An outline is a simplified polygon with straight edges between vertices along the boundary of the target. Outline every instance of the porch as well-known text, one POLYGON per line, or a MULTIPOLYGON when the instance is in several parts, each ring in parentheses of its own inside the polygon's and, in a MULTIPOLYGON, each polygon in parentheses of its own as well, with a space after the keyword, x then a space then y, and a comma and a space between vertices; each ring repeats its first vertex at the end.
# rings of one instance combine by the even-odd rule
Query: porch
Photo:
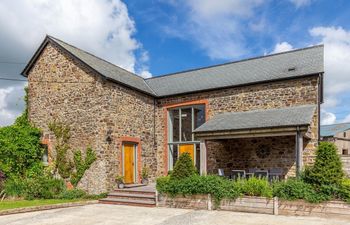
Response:
POLYGON ((316 108, 314 105, 308 105, 281 109, 263 110, 244 112, 219 114, 215 116, 194 131, 196 135, 200 140, 200 174, 218 174, 219 169, 223 170, 226 175, 230 175, 233 170, 240 170, 250 174, 257 170, 269 173, 279 173, 282 179, 287 177, 298 176, 302 170, 303 166, 303 156, 304 150, 313 135, 310 128, 316 108))

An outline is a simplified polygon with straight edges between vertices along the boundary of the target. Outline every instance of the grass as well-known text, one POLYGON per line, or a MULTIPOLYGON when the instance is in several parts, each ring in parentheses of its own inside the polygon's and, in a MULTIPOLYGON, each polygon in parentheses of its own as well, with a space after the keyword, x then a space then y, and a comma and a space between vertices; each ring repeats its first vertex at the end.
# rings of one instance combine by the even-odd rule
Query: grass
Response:
POLYGON ((74 202, 85 201, 88 199, 75 199, 71 200, 61 199, 39 199, 35 200, 8 200, 1 202, 0 203, 0 211, 3 210, 13 209, 18 208, 29 207, 36 206, 51 205, 56 204, 74 202))

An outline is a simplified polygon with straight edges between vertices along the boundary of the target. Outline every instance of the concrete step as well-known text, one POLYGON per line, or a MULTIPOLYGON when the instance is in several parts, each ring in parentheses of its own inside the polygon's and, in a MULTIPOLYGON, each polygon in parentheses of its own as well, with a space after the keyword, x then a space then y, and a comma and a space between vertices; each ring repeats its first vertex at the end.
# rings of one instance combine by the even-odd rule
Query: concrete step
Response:
POLYGON ((155 191, 141 190, 127 189, 123 188, 125 189, 117 189, 112 192, 113 193, 118 193, 133 194, 137 194, 148 195, 155 196, 155 191))
POLYGON ((106 204, 124 205, 136 206, 151 207, 155 207, 156 205, 156 204, 155 200, 140 200, 130 199, 112 198, 105 198, 99 200, 99 203, 106 204))
POLYGON ((151 200, 155 200, 155 194, 148 194, 132 193, 114 192, 112 192, 108 194, 108 198, 114 198, 125 199, 142 200, 146 200, 150 199, 151 200))

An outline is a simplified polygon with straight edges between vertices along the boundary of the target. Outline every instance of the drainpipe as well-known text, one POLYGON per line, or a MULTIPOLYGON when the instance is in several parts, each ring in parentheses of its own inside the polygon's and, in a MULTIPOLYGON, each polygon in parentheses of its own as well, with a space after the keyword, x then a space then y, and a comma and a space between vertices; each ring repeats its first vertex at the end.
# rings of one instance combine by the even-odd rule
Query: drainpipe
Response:
POLYGON ((299 126, 297 126, 296 143, 296 169, 297 177, 300 177, 302 171, 303 163, 303 137, 299 126))

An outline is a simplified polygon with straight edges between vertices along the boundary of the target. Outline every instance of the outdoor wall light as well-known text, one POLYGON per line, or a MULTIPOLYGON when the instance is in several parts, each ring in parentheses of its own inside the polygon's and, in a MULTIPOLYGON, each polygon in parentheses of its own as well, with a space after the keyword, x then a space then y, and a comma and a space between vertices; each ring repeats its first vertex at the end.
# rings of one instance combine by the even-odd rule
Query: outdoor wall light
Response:
POLYGON ((111 144, 112 140, 111 134, 112 136, 112 131, 110 128, 107 132, 106 142, 109 144, 111 144))

